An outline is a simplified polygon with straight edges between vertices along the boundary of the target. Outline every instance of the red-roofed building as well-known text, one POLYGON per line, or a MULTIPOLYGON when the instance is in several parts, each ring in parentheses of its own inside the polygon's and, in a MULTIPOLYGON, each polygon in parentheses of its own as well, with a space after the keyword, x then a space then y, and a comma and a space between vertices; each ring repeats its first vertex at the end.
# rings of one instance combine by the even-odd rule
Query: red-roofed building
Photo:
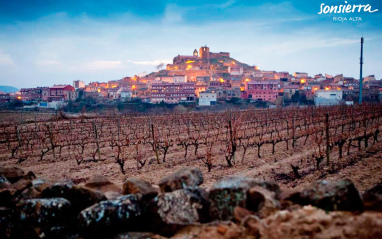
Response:
POLYGON ((162 101, 166 103, 178 103, 181 101, 195 101, 195 83, 163 83, 159 84, 152 84, 148 94, 149 94, 147 98, 149 98, 151 103, 159 103, 162 101))
POLYGON ((241 97, 244 99, 250 99, 266 101, 273 101, 277 99, 278 95, 278 87, 279 81, 274 80, 270 80, 268 81, 253 81, 245 82, 245 91, 243 91, 241 97))
POLYGON ((230 89, 232 86, 230 80, 225 79, 220 77, 218 81, 211 81, 210 83, 210 87, 208 88, 213 89, 230 89))
POLYGON ((207 84, 196 84, 195 87, 195 93, 198 98, 201 92, 205 92, 209 87, 209 85, 207 84))
POLYGON ((119 88, 111 88, 113 89, 108 89, 108 98, 116 99, 119 98, 118 91, 121 89, 119 88))
POLYGON ((314 77, 315 79, 324 78, 324 76, 320 73, 321 74, 316 74, 314 77))
POLYGON ((242 66, 229 66, 228 69, 228 73, 229 71, 230 75, 243 75, 244 71, 242 66))
POLYGON ((295 91, 299 91, 300 87, 299 85, 285 85, 283 88, 283 92, 284 98, 291 99, 291 97, 297 92, 295 91))
POLYGON ((48 88, 44 89, 42 92, 42 99, 45 101, 51 102, 54 101, 66 101, 75 100, 76 98, 75 89, 73 86, 69 85, 55 85, 55 86, 48 88))
POLYGON ((39 87, 35 88, 21 88, 21 90, 20 91, 22 100, 27 101, 37 101, 42 99, 42 91, 47 87, 39 87))
POLYGON ((296 72, 292 75, 296 78, 307 78, 308 77, 308 73, 302 72, 296 72))

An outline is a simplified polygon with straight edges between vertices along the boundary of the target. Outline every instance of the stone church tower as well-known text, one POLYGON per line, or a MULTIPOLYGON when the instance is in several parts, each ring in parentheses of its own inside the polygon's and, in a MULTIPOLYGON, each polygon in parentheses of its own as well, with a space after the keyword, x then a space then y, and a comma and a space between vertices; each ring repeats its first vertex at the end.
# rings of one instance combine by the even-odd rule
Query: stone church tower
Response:
POLYGON ((205 46, 203 47, 201 47, 199 51, 199 57, 203 59, 209 59, 210 57, 209 47, 205 46))
POLYGON ((198 57, 198 51, 195 49, 193 53, 193 57, 194 56, 198 57))

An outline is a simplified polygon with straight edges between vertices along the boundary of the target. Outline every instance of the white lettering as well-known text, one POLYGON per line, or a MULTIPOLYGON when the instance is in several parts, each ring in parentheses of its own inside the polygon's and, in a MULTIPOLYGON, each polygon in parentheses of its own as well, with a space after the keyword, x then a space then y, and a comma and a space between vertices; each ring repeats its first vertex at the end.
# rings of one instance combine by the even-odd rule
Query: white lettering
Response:
POLYGON ((379 10, 377 9, 376 9, 372 11, 371 12, 371 7, 368 3, 365 7, 365 11, 364 9, 365 13, 367 11, 371 13, 379 10))
POLYGON ((351 5, 347 5, 346 9, 346 13, 350 13, 351 11, 351 5))
POLYGON ((317 14, 322 14, 323 10, 322 11, 322 6, 326 4, 322 3, 320 7, 320 12, 317 14))
POLYGON ((371 13, 376 12, 379 10, 377 9, 372 10, 372 6, 370 4, 364 5, 361 4, 357 5, 353 4, 353 5, 347 3, 349 2, 345 1, 345 5, 338 5, 340 6, 332 5, 331 6, 324 4, 326 3, 321 3, 320 8, 320 12, 317 14, 338 13, 354 13, 357 9, 358 7, 358 12, 361 12, 363 9, 363 12, 367 12, 371 13))
POLYGON ((333 13, 337 13, 338 6, 331 6, 330 11, 330 13, 335 12, 333 13))
MULTIPOLYGON (((360 12, 362 8, 366 7, 364 6, 366 5, 361 5, 360 3, 358 12, 360 12)), ((365 11, 365 10, 364 9, 364 11, 365 11)))
POLYGON ((329 6, 325 6, 324 9, 324 14, 328 13, 330 9, 330 7, 329 6))

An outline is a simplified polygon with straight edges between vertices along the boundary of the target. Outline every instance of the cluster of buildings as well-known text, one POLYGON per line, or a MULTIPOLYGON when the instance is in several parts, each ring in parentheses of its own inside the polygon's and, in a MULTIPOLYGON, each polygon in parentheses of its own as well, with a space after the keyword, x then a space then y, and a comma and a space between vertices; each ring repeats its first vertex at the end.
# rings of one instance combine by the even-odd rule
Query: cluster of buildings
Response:
MULTIPOLYGON (((341 74, 335 76, 318 74, 312 77, 303 72, 292 73, 260 70, 257 66, 249 66, 230 57, 230 53, 224 52, 214 53, 205 45, 198 50, 194 50, 192 55, 179 55, 173 58, 173 64, 167 64, 166 69, 141 77, 135 76, 107 82, 93 82, 86 84, 80 80, 74 81, 72 85, 57 85, 50 87, 24 88, 20 90, 18 98, 24 101, 40 102, 44 105, 55 104, 55 106, 64 102, 90 98, 101 100, 116 100, 129 101, 134 98, 140 98, 143 102, 156 103, 189 103, 196 102, 201 106, 213 105, 222 100, 229 100, 233 98, 237 98, 254 102, 260 101, 267 102, 272 105, 282 105, 302 100, 313 102, 317 105, 331 105, 346 102, 350 104, 359 97, 359 81, 351 77, 346 77, 341 74)), ((369 101, 379 101, 382 97, 382 80, 378 80, 372 75, 363 78, 363 94, 369 101)), ((5 96, 0 95, 0 100, 5 96)))

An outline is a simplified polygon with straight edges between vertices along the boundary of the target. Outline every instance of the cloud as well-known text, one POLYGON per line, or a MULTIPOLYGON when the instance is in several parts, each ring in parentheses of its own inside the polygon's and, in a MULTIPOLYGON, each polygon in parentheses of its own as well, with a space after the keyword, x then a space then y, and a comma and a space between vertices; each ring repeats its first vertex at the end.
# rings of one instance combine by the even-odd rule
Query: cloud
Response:
POLYGON ((13 66, 14 64, 14 63, 10 55, 6 54, 0 52, 0 65, 13 66))
POLYGON ((227 8, 231 6, 235 3, 236 3, 236 0, 231 0, 224 3, 220 3, 222 4, 217 5, 217 7, 222 8, 227 8))
POLYGON ((326 37, 322 38, 316 37, 303 37, 294 39, 288 41, 269 44, 262 47, 261 50, 265 52, 276 52, 281 55, 285 55, 292 54, 297 52, 311 49, 322 48, 335 47, 344 45, 355 44, 360 41, 357 39, 348 39, 334 38, 326 37))
POLYGON ((180 23, 182 20, 182 12, 186 10, 185 8, 181 8, 174 4, 168 4, 165 9, 164 15, 163 18, 163 23, 169 24, 174 23, 180 23))
POLYGON ((146 61, 129 61, 131 60, 127 61, 127 62, 139 65, 151 65, 156 66, 162 63, 164 64, 168 64, 172 62, 171 60, 162 60, 146 61))
POLYGON ((106 70, 119 68, 122 66, 122 62, 120 61, 104 61, 100 60, 102 61, 95 61, 89 62, 84 64, 84 68, 88 69, 89 70, 106 70))

